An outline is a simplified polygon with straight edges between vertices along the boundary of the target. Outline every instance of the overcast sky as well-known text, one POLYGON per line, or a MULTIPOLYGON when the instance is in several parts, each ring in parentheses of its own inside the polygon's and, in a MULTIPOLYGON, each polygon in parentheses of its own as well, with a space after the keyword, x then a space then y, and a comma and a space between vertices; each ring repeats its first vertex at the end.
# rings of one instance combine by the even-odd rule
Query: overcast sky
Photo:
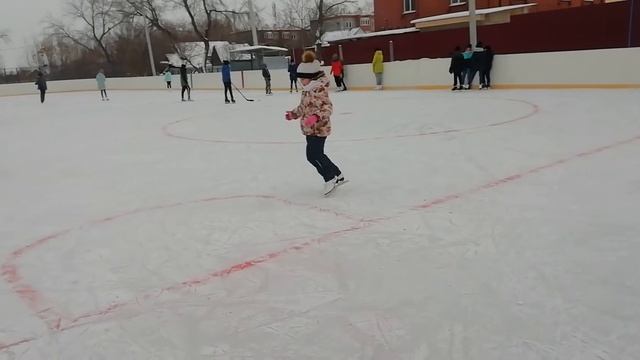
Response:
POLYGON ((20 0, 18 1, 11 0, 4 1, 0 13, 0 30, 8 30, 10 37, 10 43, 0 42, 0 54, 6 67, 14 67, 18 64, 22 65, 26 62, 25 47, 25 43, 30 43, 35 36, 42 33, 42 19, 50 12, 56 12, 61 6, 64 0, 20 0))
MULTIPOLYGON (((42 35, 45 17, 50 14, 58 16, 67 0, 5 0, 0 11, 0 30, 8 30, 10 37, 10 43, 0 42, 0 53, 5 67, 9 68, 13 67, 26 65, 26 49, 32 44, 34 39, 42 35)), ((254 0, 257 6, 265 6, 271 4, 273 0, 254 0)), ((233 4, 234 0, 227 0, 229 5, 233 4)))
MULTIPOLYGON (((67 0, 4 0, 0 14, 0 30, 8 30, 11 41, 8 43, 0 41, 0 56, 4 62, 4 66, 8 68, 19 66, 26 65, 26 50, 29 45, 33 43, 33 39, 37 38, 43 33, 44 19, 48 14, 58 15, 67 0)), ((257 7, 263 7, 266 11, 262 13, 270 14, 270 6, 274 0, 255 0, 254 1, 257 7)), ((231 5, 237 0, 227 0, 227 4, 231 5)), ((240 0, 236 1, 240 4, 240 0)), ((275 0, 277 2, 282 0, 275 0)))

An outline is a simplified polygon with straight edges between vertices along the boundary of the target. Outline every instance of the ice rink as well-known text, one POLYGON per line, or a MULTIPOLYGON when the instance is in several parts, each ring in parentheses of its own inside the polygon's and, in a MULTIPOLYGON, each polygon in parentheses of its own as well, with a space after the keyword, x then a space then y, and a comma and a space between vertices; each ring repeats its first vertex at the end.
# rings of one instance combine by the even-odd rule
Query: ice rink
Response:
POLYGON ((181 104, 177 91, 111 92, 111 102, 100 102, 98 92, 50 94, 42 106, 36 96, 0 97, 0 269, 0 359, 87 359, 426 360, 638 360, 640 351, 640 90, 496 90, 488 92, 402 91, 334 93, 333 133, 325 150, 351 181, 326 199, 320 195, 324 181, 305 160, 304 141, 297 123, 283 120, 284 112, 298 104, 299 95, 247 93, 257 101, 225 105, 221 92, 193 91, 194 102, 181 104))

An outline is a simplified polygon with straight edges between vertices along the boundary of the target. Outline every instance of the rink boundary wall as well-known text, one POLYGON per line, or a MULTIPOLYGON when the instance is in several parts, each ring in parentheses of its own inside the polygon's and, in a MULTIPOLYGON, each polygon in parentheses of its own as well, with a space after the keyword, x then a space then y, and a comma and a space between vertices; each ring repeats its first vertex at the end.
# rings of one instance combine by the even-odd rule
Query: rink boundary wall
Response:
MULTIPOLYGON (((495 57, 492 75, 492 81, 495 88, 501 89, 627 89, 640 88, 640 72, 635 70, 640 62, 640 48, 611 49, 559 52, 500 55, 495 57)), ((386 89, 411 89, 430 90, 447 89, 451 87, 452 78, 448 71, 450 59, 420 59, 385 63, 384 84, 386 89)), ((162 76, 152 77, 109 78, 107 84, 109 90, 166 90, 162 76)), ((372 89, 375 83, 370 64, 359 64, 345 66, 345 80, 350 89, 357 90, 372 89)), ((49 92, 97 91, 95 79, 48 81, 49 92)), ((232 72, 232 79, 239 88, 246 90, 264 90, 264 81, 260 71, 232 72)), ((192 83, 194 90, 222 90, 222 81, 220 72, 207 74, 193 74, 192 83)), ((33 83, 16 84, 0 85, 0 96, 23 95, 38 93, 33 83)), ((289 77, 286 70, 275 70, 271 73, 273 90, 289 90, 289 77)), ((180 90, 180 81, 178 75, 173 76, 173 90, 180 90)))

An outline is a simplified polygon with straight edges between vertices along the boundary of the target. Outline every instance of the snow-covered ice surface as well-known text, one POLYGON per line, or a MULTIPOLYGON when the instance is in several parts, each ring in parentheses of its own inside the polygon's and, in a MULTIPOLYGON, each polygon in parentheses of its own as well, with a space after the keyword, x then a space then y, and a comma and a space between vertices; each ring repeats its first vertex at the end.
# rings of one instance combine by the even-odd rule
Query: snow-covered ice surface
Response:
POLYGON ((0 359, 344 359, 631 360, 640 358, 640 112, 640 91, 586 91, 394 92, 349 92, 334 94, 334 132, 327 144, 327 152, 351 181, 328 198, 320 197, 323 181, 306 161, 303 140, 297 124, 285 121, 282 114, 297 103, 297 95, 248 93, 258 101, 224 105, 220 92, 194 91, 195 103, 181 103, 176 92, 111 92, 111 102, 100 102, 98 93, 50 94, 43 106, 35 96, 0 97, 0 264, 0 359))

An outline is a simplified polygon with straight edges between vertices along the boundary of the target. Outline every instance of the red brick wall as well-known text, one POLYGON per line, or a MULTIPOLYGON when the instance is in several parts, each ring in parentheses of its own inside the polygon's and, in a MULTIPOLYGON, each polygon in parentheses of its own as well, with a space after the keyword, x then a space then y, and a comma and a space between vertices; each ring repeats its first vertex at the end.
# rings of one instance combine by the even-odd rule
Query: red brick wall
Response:
MULTIPOLYGON (((629 36, 630 2, 614 3, 571 8, 562 10, 542 12, 513 16, 511 23, 478 27, 478 38, 486 44, 491 45, 496 53, 501 54, 592 49, 627 47, 629 36)), ((349 64, 370 62, 375 48, 384 48, 385 59, 389 60, 389 40, 394 42, 395 60, 448 57, 455 45, 465 46, 468 42, 468 28, 428 32, 419 32, 342 41, 345 63, 349 64)), ((640 46, 640 5, 635 5, 636 18, 632 33, 634 46, 640 46)), ((333 53, 337 53, 337 43, 323 51, 324 58, 329 58, 333 53)))
MULTIPOLYGON (((384 30, 411 27, 411 21, 420 18, 468 10, 467 5, 450 6, 450 0, 416 0, 416 12, 409 14, 403 14, 403 0, 374 0, 376 28, 377 31, 384 30)), ((595 0, 591 1, 583 0, 476 0, 476 5, 478 9, 521 4, 532 3, 538 4, 529 11, 533 12, 563 9, 572 7, 587 6, 604 3, 604 0, 595 0)))

